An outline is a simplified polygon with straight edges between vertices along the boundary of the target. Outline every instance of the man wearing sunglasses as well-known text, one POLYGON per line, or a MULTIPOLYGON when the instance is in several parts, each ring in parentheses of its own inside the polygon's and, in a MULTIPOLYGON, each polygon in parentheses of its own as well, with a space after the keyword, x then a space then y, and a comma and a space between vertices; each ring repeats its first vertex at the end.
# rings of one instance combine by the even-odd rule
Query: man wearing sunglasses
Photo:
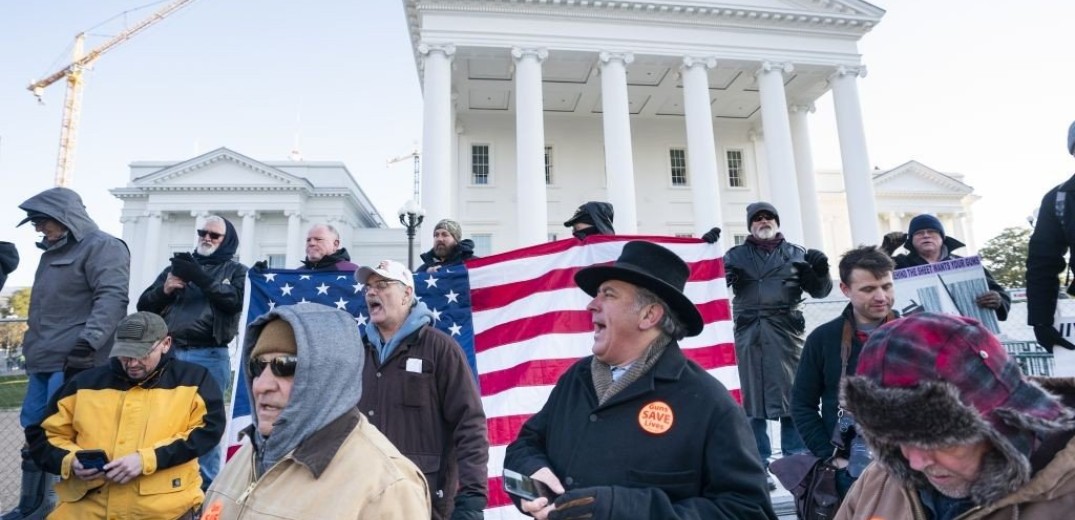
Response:
POLYGON ((430 518, 429 493, 421 473, 355 406, 363 392, 363 357, 354 351, 361 340, 353 315, 322 305, 311 303, 277 307, 248 325, 243 350, 245 383, 250 400, 252 424, 242 432, 247 440, 226 465, 208 492, 202 517, 223 520, 275 518, 280 520, 353 518, 375 520, 413 520, 430 518))
MULTIPOLYGON (((744 243, 728 250, 724 257, 727 284, 733 289, 734 340, 741 387, 742 403, 752 427, 760 457, 766 468, 773 453, 768 433, 769 421, 780 421, 781 453, 786 454, 809 452, 794 425, 791 415, 791 390, 804 342, 805 324, 800 304, 804 292, 815 298, 824 298, 832 289, 827 255, 818 250, 809 250, 785 240, 780 231, 780 217, 775 207, 767 202, 756 202, 747 206, 746 219, 750 234, 744 243)), ((770 489, 775 489, 775 483, 769 478, 770 489)))
MULTIPOLYGON (((50 398, 64 382, 80 371, 107 363, 115 325, 127 314, 130 254, 124 242, 100 230, 89 215, 79 195, 68 188, 51 188, 31 197, 20 205, 26 216, 18 225, 30 222, 42 238, 36 245, 42 250, 31 293, 27 329, 23 344, 28 384, 20 416, 20 424, 24 429, 41 421, 50 398)), ((4 515, 2 519, 43 518, 53 507, 55 496, 51 491, 54 475, 46 475, 30 458, 28 449, 22 449, 22 490, 17 508, 4 515)))
POLYGON ((399 450, 418 465, 425 475, 432 491, 433 520, 480 520, 487 503, 488 443, 485 415, 475 381, 460 347, 451 337, 432 326, 433 314, 427 306, 415 298, 413 274, 398 262, 386 259, 374 267, 364 266, 357 271, 355 279, 364 286, 364 294, 369 313, 368 321, 362 330, 365 356, 364 391, 359 407, 399 450))
MULTIPOLYGON (((178 359, 199 364, 207 368, 222 390, 226 391, 232 380, 228 345, 236 335, 243 303, 245 278, 247 267, 233 259, 239 244, 236 230, 229 221, 219 216, 211 215, 196 229, 197 240, 194 252, 174 254, 170 264, 141 295, 137 306, 138 310, 159 313, 166 321, 174 341, 175 355, 178 359)), ((207 489, 220 468, 220 450, 212 450, 200 459, 203 482, 203 489, 207 489)))
POLYGON ((195 519, 203 499, 197 457, 215 448, 224 432, 226 418, 220 389, 204 367, 175 359, 171 351, 172 341, 163 318, 153 313, 141 312, 129 315, 117 325, 109 365, 86 370, 67 382, 50 403, 44 420, 26 431, 34 460, 51 473, 62 476, 56 489, 61 502, 49 519, 126 518, 195 519), (101 450, 106 461, 101 468, 91 467, 85 450, 101 450))

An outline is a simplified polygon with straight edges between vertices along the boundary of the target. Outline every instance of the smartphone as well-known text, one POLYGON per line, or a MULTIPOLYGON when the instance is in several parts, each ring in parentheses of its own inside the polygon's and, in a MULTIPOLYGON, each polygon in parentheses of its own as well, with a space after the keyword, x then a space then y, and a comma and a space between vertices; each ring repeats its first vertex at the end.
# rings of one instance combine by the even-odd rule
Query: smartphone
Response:
POLYGON ((96 469, 99 471, 103 471, 104 466, 109 462, 107 455, 104 450, 96 449, 92 450, 81 450, 76 452, 75 455, 84 469, 96 469))
POLYGON ((556 494, 543 483, 529 477, 508 469, 503 469, 503 488, 505 492, 520 498, 531 501, 535 500, 540 497, 546 497, 551 501, 556 498, 556 494))

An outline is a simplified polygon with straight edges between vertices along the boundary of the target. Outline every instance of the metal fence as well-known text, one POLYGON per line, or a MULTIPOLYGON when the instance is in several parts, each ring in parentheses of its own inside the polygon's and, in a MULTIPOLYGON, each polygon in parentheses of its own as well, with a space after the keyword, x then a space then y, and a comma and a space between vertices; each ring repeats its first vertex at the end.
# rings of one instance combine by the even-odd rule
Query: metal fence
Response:
MULTIPOLYGON (((19 405, 25 392, 25 380, 21 371, 10 371, 6 359, 0 366, 0 510, 8 510, 17 503, 21 480, 19 451, 24 442, 24 437, 19 424, 19 405)), ((1035 343, 1032 329, 1026 325, 1026 306, 1024 302, 1013 303, 1007 322, 1001 322, 1001 339, 1020 363, 1025 373, 1035 375, 1052 375, 1052 356, 1043 350, 1035 343)), ((832 298, 823 300, 809 300, 803 305, 808 332, 819 325, 831 320, 840 314, 847 303, 847 299, 832 298)), ((1061 308, 1070 311, 1075 311, 1075 300, 1060 300, 1061 308)), ((774 431, 770 436, 774 441, 774 450, 778 450, 779 433, 774 431)))

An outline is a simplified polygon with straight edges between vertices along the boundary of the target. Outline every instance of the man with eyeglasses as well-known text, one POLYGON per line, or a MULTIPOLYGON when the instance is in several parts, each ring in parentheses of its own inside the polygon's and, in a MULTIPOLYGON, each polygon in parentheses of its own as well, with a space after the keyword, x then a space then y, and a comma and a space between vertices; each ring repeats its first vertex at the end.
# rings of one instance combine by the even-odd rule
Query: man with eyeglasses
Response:
MULTIPOLYGON (((232 379, 228 345, 237 333, 244 296, 244 286, 247 267, 233 259, 239 246, 238 236, 231 222, 217 215, 205 217, 202 226, 197 229, 196 249, 191 253, 175 253, 170 264, 141 295, 137 305, 138 310, 158 313, 165 319, 174 340, 175 354, 178 359, 199 364, 207 368, 222 390, 227 391, 232 379)), ((205 454, 200 460, 204 489, 208 488, 220 467, 220 449, 205 454)))
MULTIPOLYGON (((750 234, 743 244, 733 247, 723 257, 727 283, 733 290, 732 310, 735 325, 734 338, 741 388, 742 403, 751 424, 760 457, 766 468, 773 453, 767 429, 771 420, 779 421, 781 430, 781 452, 785 454, 804 453, 808 451, 794 425, 791 415, 791 389, 804 343, 805 323, 801 308, 804 292, 815 298, 822 298, 828 295, 833 285, 829 275, 828 257, 822 252, 787 242, 780 232, 780 217, 775 207, 767 202, 755 202, 747 206, 746 216, 750 234)), ((770 489, 776 489, 770 476, 770 489)))
MULTIPOLYGON (((124 242, 99 229, 89 215, 79 195, 68 188, 51 188, 31 197, 20 205, 26 216, 18 225, 30 222, 43 239, 35 245, 42 250, 31 293, 27 325, 23 343, 28 384, 20 415, 20 425, 25 428, 41 422, 50 398, 66 380, 83 370, 107 363, 115 326, 127 313, 130 255, 124 242)), ((28 449, 22 448, 22 489, 18 506, 3 516, 3 520, 44 517, 55 505, 55 494, 50 490, 56 477, 47 474, 31 460, 28 449)))
POLYGON ((323 519, 414 520, 430 517, 429 493, 421 473, 355 406, 363 392, 363 356, 355 356, 355 346, 362 341, 353 316, 343 311, 312 303, 277 307, 249 324, 243 349, 246 384, 250 398, 252 424, 243 431, 245 441, 214 482, 207 496, 202 518, 216 520, 257 519, 323 519))
POLYGON ((172 341, 163 318, 153 313, 139 312, 122 319, 117 327, 109 364, 82 372, 64 385, 49 404, 44 421, 27 429, 27 437, 34 460, 48 471, 62 477, 56 488, 61 502, 48 518, 55 519, 126 518, 195 519, 203 499, 197 457, 215 448, 223 434, 226 420, 221 391, 205 367, 175 359, 171 351, 172 341), (85 450, 103 450, 103 467, 93 466, 85 450))
POLYGON ((356 272, 356 280, 364 285, 364 294, 369 313, 368 320, 362 329, 365 361, 363 373, 364 391, 358 406, 376 427, 423 471, 432 493, 433 520, 480 520, 487 503, 487 469, 489 444, 486 432, 486 420, 477 387, 462 350, 450 336, 432 326, 433 314, 427 306, 415 298, 413 274, 398 262, 385 259, 375 267, 364 266, 356 272))

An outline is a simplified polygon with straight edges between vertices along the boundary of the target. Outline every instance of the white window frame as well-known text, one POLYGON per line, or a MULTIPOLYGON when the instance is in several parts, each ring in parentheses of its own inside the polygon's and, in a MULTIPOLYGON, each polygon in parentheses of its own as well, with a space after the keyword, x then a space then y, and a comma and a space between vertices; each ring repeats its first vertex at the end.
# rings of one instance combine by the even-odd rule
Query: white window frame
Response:
POLYGON ((690 174, 688 164, 687 148, 683 146, 672 146, 668 148, 668 163, 667 161, 669 176, 668 174, 669 186, 677 188, 686 188, 690 187, 690 174), (682 152, 682 182, 677 184, 677 167, 675 163, 676 159, 673 155, 676 152, 682 152))
POLYGON ((474 255, 479 257, 492 255, 493 246, 493 233, 472 233, 470 238, 474 244, 474 255))
POLYGON ((545 186, 552 186, 556 184, 555 169, 555 153, 553 145, 546 144, 544 147, 544 160, 545 182, 545 186))
POLYGON ((468 161, 469 167, 468 184, 472 186, 489 186, 493 185, 493 147, 491 143, 485 142, 475 142, 470 144, 469 149, 469 157, 468 161), (487 162, 485 176, 485 182, 482 183, 476 182, 475 161, 474 163, 475 153, 475 148, 482 146, 486 147, 486 158, 487 162))
POLYGON ((727 188, 738 190, 748 188, 746 169, 746 154, 744 150, 740 148, 730 148, 725 150, 724 156, 725 176, 725 184, 727 188), (731 157, 730 156, 733 152, 739 154, 738 177, 739 185, 733 185, 731 157))

